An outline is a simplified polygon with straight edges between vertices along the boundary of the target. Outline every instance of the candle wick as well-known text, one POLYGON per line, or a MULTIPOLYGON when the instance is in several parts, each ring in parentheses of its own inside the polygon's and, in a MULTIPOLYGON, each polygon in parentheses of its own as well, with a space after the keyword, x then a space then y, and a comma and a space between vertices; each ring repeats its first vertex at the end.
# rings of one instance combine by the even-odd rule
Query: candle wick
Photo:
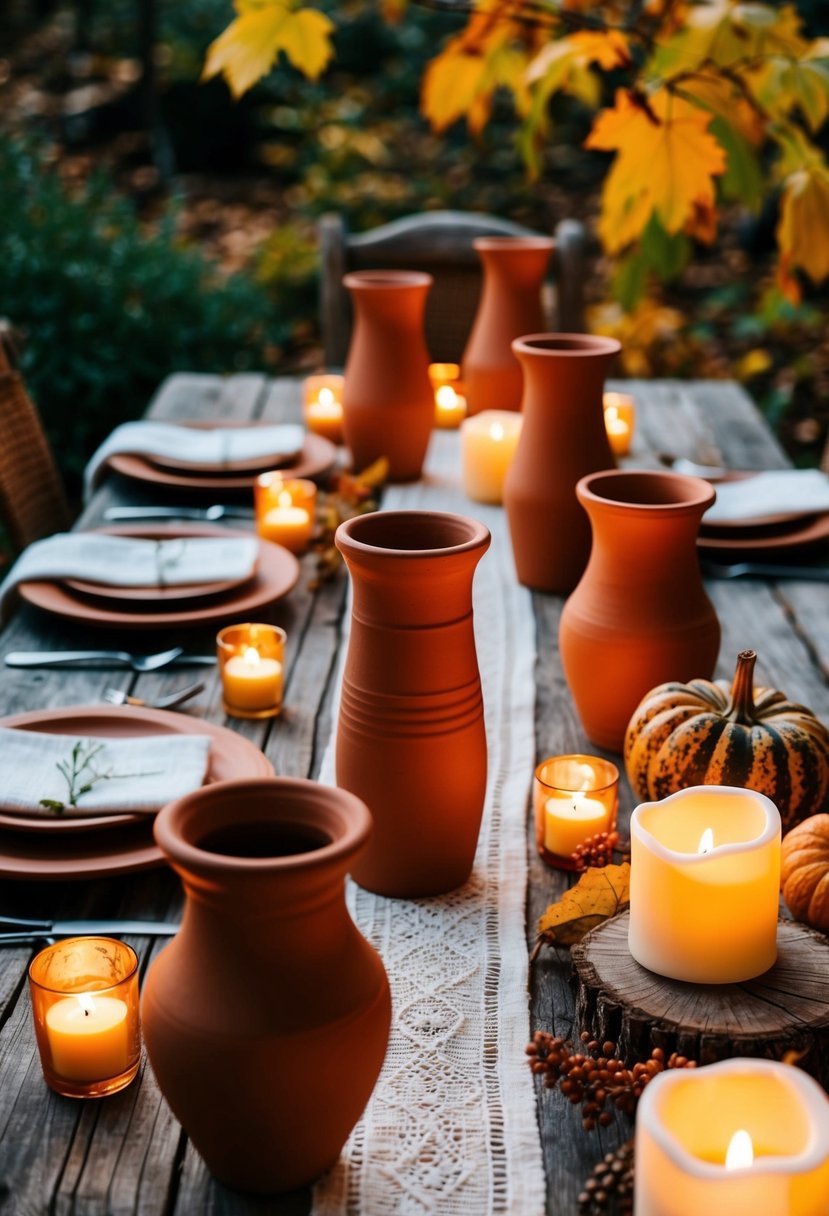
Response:
POLYGON ((88 1009, 84 1008, 83 1013, 84 1011, 84 1016, 86 1017, 90 1016, 90 1012, 88 1009))

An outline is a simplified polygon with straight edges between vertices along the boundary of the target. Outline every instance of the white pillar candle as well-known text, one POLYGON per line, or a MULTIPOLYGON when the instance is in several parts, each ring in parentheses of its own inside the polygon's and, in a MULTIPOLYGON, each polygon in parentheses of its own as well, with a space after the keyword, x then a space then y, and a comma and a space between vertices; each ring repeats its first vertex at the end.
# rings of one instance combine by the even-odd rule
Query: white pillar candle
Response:
POLYGON ((734 1059, 696 1069, 669 1070, 655 1077, 644 1090, 637 1111, 635 1161, 635 1216, 825 1216, 829 1211, 829 1099, 817 1083, 797 1067, 760 1059, 734 1059))
POLYGON ((522 415, 512 411, 494 411, 485 411, 464 420, 460 426, 463 489, 468 498, 479 502, 497 504, 502 502, 504 478, 517 446, 523 420, 522 415))
POLYGON ((685 789, 662 800, 637 806, 631 818, 631 875, 629 948, 634 959, 646 968, 667 977, 702 984, 737 983, 760 975, 773 965, 777 956, 776 939, 780 874, 781 820, 776 807, 767 797, 754 791, 722 786, 701 786, 685 789))

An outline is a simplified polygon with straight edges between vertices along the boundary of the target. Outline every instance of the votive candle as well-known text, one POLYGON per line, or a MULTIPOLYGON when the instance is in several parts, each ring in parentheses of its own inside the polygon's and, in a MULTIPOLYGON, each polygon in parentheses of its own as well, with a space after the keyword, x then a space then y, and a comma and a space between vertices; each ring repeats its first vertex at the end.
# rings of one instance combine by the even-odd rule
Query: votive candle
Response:
POLYGON ((440 429, 456 429, 466 416, 467 406, 466 399, 459 390, 459 386, 443 385, 436 390, 435 397, 436 402, 435 411, 435 425, 440 429))
POLYGON ((304 419, 306 427, 310 432, 320 435, 338 445, 343 443, 342 420, 343 416, 342 401, 344 376, 336 374, 318 374, 306 378, 304 382, 304 419))
POLYGON ((605 425, 612 452, 617 456, 624 456, 629 450, 633 436, 635 421, 635 403, 633 397, 628 394, 611 391, 606 391, 603 396, 605 425))
POLYGON ((312 538, 315 517, 317 489, 314 483, 307 479, 283 479, 278 471, 261 474, 256 480, 254 488, 256 527, 259 535, 296 553, 303 553, 308 547, 312 538))
POLYGON ((284 657, 286 634, 281 628, 269 624, 247 623, 225 627, 217 636, 217 655, 222 686, 224 711, 231 717, 256 719, 276 716, 282 709, 284 681, 284 657))
POLYGON ((533 791, 536 843, 539 854, 547 863, 562 869, 576 869, 573 852, 590 836, 614 830, 617 815, 619 771, 616 766, 600 757, 578 754, 552 757, 542 762, 535 771, 533 791))
POLYGON ((502 503, 504 480, 518 443, 523 419, 521 414, 513 411, 483 411, 462 421, 460 430, 461 438, 462 481, 465 494, 472 500, 484 503, 497 504, 502 503))

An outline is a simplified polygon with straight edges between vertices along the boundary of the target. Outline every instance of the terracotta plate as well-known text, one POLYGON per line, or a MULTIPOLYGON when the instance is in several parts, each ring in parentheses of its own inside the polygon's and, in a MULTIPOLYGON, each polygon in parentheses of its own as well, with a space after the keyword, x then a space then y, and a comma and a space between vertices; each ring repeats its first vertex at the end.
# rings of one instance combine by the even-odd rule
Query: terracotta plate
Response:
MULTIPOLYGON (((768 515, 749 517, 744 519, 711 521, 703 517, 701 529, 704 534, 736 533, 745 531, 752 532, 757 529, 777 528, 779 525, 785 528, 799 520, 812 520, 817 512, 802 507, 790 512, 781 512, 768 515)), ((734 471, 716 479, 709 479, 715 487, 721 483, 747 480, 756 475, 754 472, 734 471)))
POLYGON ((96 600, 115 601, 127 601, 133 603, 147 604, 153 607, 161 603, 178 603, 190 600, 207 598, 224 594, 250 581, 251 576, 236 579, 197 584, 178 585, 165 587, 154 586, 128 587, 97 583, 76 579, 62 579, 62 585, 71 591, 96 600))
MULTIPOLYGON (((131 611, 128 606, 95 602, 72 592, 68 586, 57 582, 35 581, 22 583, 19 588, 21 597, 33 605, 62 618, 100 627, 136 628, 145 630, 175 627, 188 627, 234 619, 242 619, 280 599, 292 589, 299 577, 299 563, 294 555, 280 546, 260 539, 258 560, 254 577, 224 596, 203 603, 173 608, 145 606, 144 610, 131 611)), ((169 527, 122 525, 96 529, 102 533, 149 539, 167 539, 175 537, 206 537, 235 535, 250 538, 250 533, 227 529, 217 525, 177 523, 169 527)))
MULTIPOLYGON (((203 469, 199 471, 193 468, 174 470, 159 467, 147 458, 134 455, 121 454, 110 457, 109 466, 122 475, 135 480, 193 492, 205 491, 250 490, 255 480, 256 472, 223 474, 215 469, 203 469)), ((323 476, 333 467, 337 454, 336 446, 322 436, 307 433, 302 448, 295 460, 280 465, 281 471, 293 478, 314 478, 323 476)), ((263 471, 260 463, 256 471, 263 471)))
POLYGON ((697 545, 700 552, 707 555, 758 553, 769 555, 775 553, 784 553, 792 549, 812 545, 829 538, 829 512, 803 519, 797 518, 790 520, 789 525, 770 527, 766 530, 758 529, 741 534, 730 533, 700 534, 697 539, 697 545))

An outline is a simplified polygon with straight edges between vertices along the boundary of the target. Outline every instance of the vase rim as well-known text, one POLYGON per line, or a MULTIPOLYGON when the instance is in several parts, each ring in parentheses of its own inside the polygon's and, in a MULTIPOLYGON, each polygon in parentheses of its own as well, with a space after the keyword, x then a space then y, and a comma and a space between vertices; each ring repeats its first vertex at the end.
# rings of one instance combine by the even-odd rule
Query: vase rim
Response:
POLYGON ((494 235, 477 237, 473 241, 473 247, 477 250, 484 252, 514 249, 519 250, 552 252, 555 247, 555 240, 551 237, 540 235, 517 235, 494 235))
POLYGON ((583 333, 570 333, 544 332, 519 336, 512 343, 512 349, 515 354, 531 354, 543 357, 580 357, 600 355, 612 356, 618 354, 621 349, 621 344, 617 339, 583 333))
POLYGON ((343 276, 343 284, 347 289, 374 290, 403 289, 413 287, 430 287, 433 282, 433 276, 425 272, 411 270, 383 269, 366 270, 349 272, 343 276))
POLYGON ((162 808, 155 820, 153 831, 157 843, 165 854, 188 870, 216 875, 246 873, 251 876, 306 871, 346 859, 362 848, 372 830, 372 818, 364 802, 349 791, 306 779, 275 776, 225 781, 203 786, 162 808), (286 824, 330 837, 327 842, 300 852, 255 856, 213 850, 198 843, 213 831, 239 825, 260 825, 286 824))
POLYGON ((588 474, 576 483, 576 495, 583 504, 594 503, 625 509, 656 513, 705 512, 716 499, 716 491, 710 483, 701 478, 665 470, 608 469, 588 474), (638 495, 633 489, 639 485, 638 495))
POLYGON ((380 553, 389 556, 414 559, 438 555, 454 556, 487 548, 491 538, 489 530, 483 523, 469 516, 448 512, 399 510, 401 511, 377 511, 355 516, 339 525, 335 535, 335 542, 338 548, 367 556, 380 553), (395 529, 414 540, 427 538, 430 528, 438 538, 442 531, 447 543, 434 542, 429 544, 378 543, 370 539, 372 535, 389 538, 395 534, 395 529))

